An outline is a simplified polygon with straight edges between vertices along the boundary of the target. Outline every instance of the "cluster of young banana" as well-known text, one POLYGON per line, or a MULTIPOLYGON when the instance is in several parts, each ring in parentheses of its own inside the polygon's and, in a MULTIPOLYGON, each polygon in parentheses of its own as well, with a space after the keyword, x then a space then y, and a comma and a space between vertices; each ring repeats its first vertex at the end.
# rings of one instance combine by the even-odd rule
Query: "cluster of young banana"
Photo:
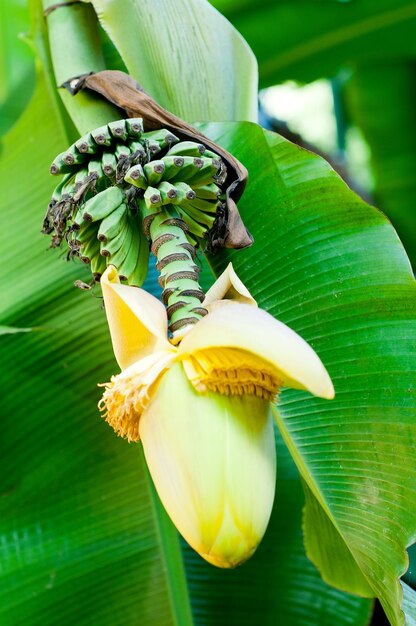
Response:
POLYGON ((167 129, 144 132, 142 118, 133 118, 110 123, 88 133, 55 158, 50 169, 53 175, 64 174, 63 178, 54 191, 44 220, 42 233, 52 234, 52 247, 58 247, 64 239, 68 245, 68 258, 75 256, 90 264, 94 279, 98 280, 108 264, 116 265, 121 277, 130 284, 140 286, 146 277, 148 261, 151 222, 160 211, 172 211, 177 217, 190 244, 195 247, 213 227, 221 200, 221 187, 225 181, 226 169, 218 155, 206 149, 204 145, 191 141, 182 141, 167 129))

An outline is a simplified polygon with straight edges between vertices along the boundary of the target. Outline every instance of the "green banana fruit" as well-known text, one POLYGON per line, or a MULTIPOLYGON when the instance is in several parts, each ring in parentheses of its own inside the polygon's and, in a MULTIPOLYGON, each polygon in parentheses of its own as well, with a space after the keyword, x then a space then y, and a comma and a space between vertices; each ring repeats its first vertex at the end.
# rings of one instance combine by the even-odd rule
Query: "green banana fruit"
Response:
POLYGON ((51 201, 53 203, 55 203, 61 201, 62 197, 62 191, 64 188, 66 186, 73 176, 73 175, 74 174, 70 173, 64 176, 64 177, 55 188, 52 194, 51 201))
POLYGON ((167 156, 173 156, 177 155, 182 156, 188 156, 199 157, 205 153, 206 149, 204 145, 202 144, 191 141, 185 141, 177 143, 168 150, 167 156))
POLYGON ((139 138, 143 132, 143 119, 141 118, 130 118, 125 121, 126 123, 126 127, 128 134, 130 137, 139 138))
POLYGON ((110 122, 107 126, 109 130, 111 135, 117 140, 126 140, 128 135, 127 128, 126 130, 125 120, 117 120, 119 121, 110 122))
POLYGON ((109 152, 103 152, 102 157, 102 168, 104 173, 107 177, 111 178, 115 176, 117 164, 116 158, 113 153, 109 152))
POLYGON ((215 214, 219 203, 219 201, 212 201, 203 199, 196 197, 192 199, 188 199, 183 202, 183 206, 190 206, 200 211, 204 212, 213 213, 215 214))
POLYGON ((88 175, 88 169, 85 167, 77 171, 74 181, 75 186, 75 190, 79 190, 78 189, 84 182, 88 175))
POLYGON ((101 221, 98 232, 98 240, 105 243, 114 238, 119 232, 121 228, 123 223, 123 219, 127 213, 127 206, 124 202, 114 210, 101 221))
POLYGON ((91 131, 91 135, 96 143, 100 146, 110 146, 112 142, 112 137, 108 128, 107 125, 105 125, 91 131))
POLYGON ((100 243, 96 237, 92 237, 81 244, 80 255, 81 260, 85 263, 90 263, 92 258, 93 258, 100 253, 100 243))
POLYGON ((62 152, 56 156, 52 163, 50 167, 50 172, 52 175, 56 175, 70 172, 74 173, 74 166, 66 163, 63 159, 66 153, 62 152))
POLYGON ((75 176, 73 175, 66 179, 61 191, 61 198, 62 200, 66 200, 72 198, 75 192, 75 176))
POLYGON ((98 145, 95 142, 91 134, 92 133, 88 133, 83 136, 74 143, 76 147, 80 153, 91 154, 95 154, 99 149, 98 145))
POLYGON ((209 215, 206 213, 191 205, 190 203, 180 205, 180 209, 185 212, 193 219, 199 223, 207 227, 208 229, 211 228, 216 218, 216 215, 209 215))
POLYGON ((147 239, 144 234, 142 228, 139 228, 140 234, 140 246, 139 253, 137 257, 136 264, 134 268, 128 277, 128 282, 129 284, 141 287, 143 284, 146 278, 148 270, 149 248, 149 244, 147 239))
POLYGON ((173 185, 167 181, 162 181, 158 186, 158 190, 161 196, 162 200, 162 205, 166 205, 168 204, 175 203, 177 199, 178 192, 174 185, 173 185))
POLYGON ((124 176, 124 180, 129 183, 141 189, 146 189, 148 185, 146 177, 145 177, 143 168, 139 163, 129 169, 124 176))
POLYGON ((87 223, 85 222, 81 224, 80 229, 76 231, 75 236, 76 241, 80 244, 85 244, 92 239, 97 239, 97 225, 94 223, 87 223))
POLYGON ((142 144, 138 141, 128 141, 128 145, 130 149, 131 154, 135 159, 139 159, 144 157, 146 153, 144 148, 142 144))
POLYGON ((106 259, 99 254, 92 256, 91 263, 91 271, 95 280, 99 280, 106 269, 107 263, 106 259))
POLYGON ((191 187, 198 186, 203 186, 215 182, 215 176, 219 171, 221 166, 221 162, 217 159, 205 158, 199 159, 194 159, 198 161, 202 161, 202 165, 192 174, 184 179, 191 187))
POLYGON ((146 151, 147 153, 148 151, 149 158, 153 158, 157 153, 161 151, 161 149, 158 141, 151 139, 144 139, 144 137, 142 137, 143 144, 146 151))
POLYGON ((203 226, 196 221, 184 210, 179 207, 180 216, 183 220, 189 229, 190 233, 197 238, 204 238, 207 232, 207 228, 203 226))
POLYGON ((219 200, 221 195, 221 191, 214 182, 206 185, 200 186, 194 186, 193 188, 197 197, 202 199, 213 200, 219 200))
POLYGON ((62 155, 62 160, 68 165, 78 165, 84 163, 88 159, 87 155, 79 152, 73 143, 62 155))
POLYGON ((87 201, 84 206, 83 218, 85 221, 94 222, 103 219, 118 207, 124 201, 124 192, 118 187, 112 186, 97 194, 87 201))
POLYGON ((118 249, 111 253, 109 259, 109 263, 113 265, 118 269, 124 261, 128 254, 131 246, 134 235, 134 230, 132 227, 131 221, 129 218, 127 221, 127 226, 124 230, 124 236, 118 249))
POLYGON ((140 224, 137 216, 129 215, 129 227, 132 232, 130 246, 124 259, 118 268, 119 273, 121 278, 127 279, 131 275, 135 268, 140 254, 140 249, 142 240, 140 224))
POLYGON ((161 160, 154 160, 144 165, 144 173, 147 179, 149 185, 155 186, 162 178, 163 174, 165 170, 165 163, 161 160))
POLYGON ((178 182, 173 184, 176 191, 176 197, 172 200, 172 204, 180 204, 185 201, 192 200, 196 197, 196 193, 190 186, 183 182, 178 182))
POLYGON ((146 140, 150 142, 156 142, 158 145, 158 151, 167 147, 171 147, 175 143, 179 142, 179 138, 172 133, 166 129, 161 129, 144 133, 141 140, 146 140))
POLYGON ((115 254, 119 250, 125 239, 127 235, 126 231, 129 227, 129 222, 127 213, 125 213, 123 217, 119 220, 118 227, 119 225, 119 230, 115 236, 111 239, 106 241, 101 241, 100 246, 100 252, 102 256, 108 257, 115 254))
POLYGON ((117 144, 115 151, 115 154, 117 161, 121 158, 125 158, 130 156, 130 150, 128 146, 124 144, 117 144))
POLYGON ((93 159, 89 161, 88 166, 88 173, 96 175, 97 178, 102 178, 104 175, 102 167, 101 160, 93 160, 93 159))
POLYGON ((159 189, 149 186, 148 186, 144 194, 144 198, 146 205, 148 209, 154 209, 162 205, 162 200, 161 195, 158 190, 159 189))

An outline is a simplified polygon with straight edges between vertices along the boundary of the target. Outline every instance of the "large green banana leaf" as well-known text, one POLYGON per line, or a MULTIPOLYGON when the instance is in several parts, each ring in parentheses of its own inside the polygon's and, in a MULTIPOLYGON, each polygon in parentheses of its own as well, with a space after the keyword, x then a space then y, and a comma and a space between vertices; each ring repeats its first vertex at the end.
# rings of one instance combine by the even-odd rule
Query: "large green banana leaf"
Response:
POLYGON ((238 273, 263 306, 292 327, 310 342, 327 365, 336 389, 336 400, 329 402, 309 398, 305 393, 289 390, 282 395, 277 418, 278 425, 303 479, 307 504, 303 523, 307 552, 326 580, 343 589, 366 596, 378 595, 392 624, 404 624, 400 608, 402 589, 398 579, 407 569, 406 547, 415 541, 416 519, 416 469, 414 461, 416 434, 414 393, 415 301, 415 286, 409 263, 396 233, 383 215, 367 205, 348 189, 325 161, 253 125, 223 127, 210 125, 207 130, 247 165, 250 172, 257 172, 239 205, 246 223, 258 244, 242 255, 224 252, 213 260, 217 272, 232 258, 238 273))
POLYGON ((257 65, 253 54, 240 34, 206 0, 176 0, 172 2, 160 0, 91 0, 103 26, 120 54, 129 72, 160 104, 188 121, 201 120, 222 121, 226 120, 257 119, 257 65))
POLYGON ((414 0, 354 0, 345 2, 334 0, 266 0, 260 3, 255 0, 211 0, 213 4, 228 17, 245 38, 253 50, 259 63, 260 86, 265 87, 290 79, 308 82, 320 78, 334 75, 342 66, 367 59, 384 58, 387 50, 390 58, 416 55, 416 41, 414 35, 416 24, 416 4, 414 0))

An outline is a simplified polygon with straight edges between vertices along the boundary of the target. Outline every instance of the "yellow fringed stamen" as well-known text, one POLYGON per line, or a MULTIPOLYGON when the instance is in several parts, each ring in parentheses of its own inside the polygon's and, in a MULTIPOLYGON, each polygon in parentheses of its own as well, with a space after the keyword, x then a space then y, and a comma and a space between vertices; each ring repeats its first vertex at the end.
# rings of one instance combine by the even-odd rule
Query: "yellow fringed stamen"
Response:
POLYGON ((184 359, 183 364, 188 377, 197 391, 202 392, 209 390, 217 392, 223 395, 254 395, 273 402, 283 384, 271 367, 267 368, 264 361, 260 361, 255 355, 239 350, 222 348, 198 351, 184 359))
POLYGON ((118 375, 112 377, 110 382, 99 385, 106 388, 98 405, 99 410, 103 413, 103 417, 120 437, 126 438, 130 442, 136 442, 140 440, 139 425, 141 416, 151 400, 161 375, 169 366, 174 358, 174 354, 156 353, 145 358, 131 366, 118 375))

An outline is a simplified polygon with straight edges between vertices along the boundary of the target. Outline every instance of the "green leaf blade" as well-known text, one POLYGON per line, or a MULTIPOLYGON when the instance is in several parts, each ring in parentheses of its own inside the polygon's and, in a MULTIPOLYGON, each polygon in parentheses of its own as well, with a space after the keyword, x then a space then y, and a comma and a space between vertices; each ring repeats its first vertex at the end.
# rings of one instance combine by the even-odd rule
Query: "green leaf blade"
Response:
MULTIPOLYGON (((407 568, 406 547, 414 541, 416 524, 414 446, 416 435, 414 416, 414 357, 412 352, 415 341, 415 287, 409 262, 395 232, 384 216, 354 195, 323 160, 270 133, 248 126, 229 125, 228 129, 212 125, 204 128, 244 163, 251 174, 248 189, 238 205, 245 221, 255 240, 253 248, 243 254, 225 252, 212 260, 216 273, 231 259, 237 272, 261 305, 308 340, 324 362, 334 382, 337 397, 330 402, 312 398, 303 392, 283 391, 279 405, 282 430, 304 480, 326 506, 360 570, 382 602, 392 624, 402 624, 400 578, 407 568)), ((332 578, 322 559, 320 565, 327 580, 332 578)), ((327 538, 316 529, 322 543, 327 538)), ((351 591, 357 590, 353 581, 351 591)))
POLYGON ((257 66, 255 58, 247 44, 236 30, 206 0, 194 0, 191 4, 185 0, 158 1, 150 0, 94 0, 93 4, 102 25, 120 54, 130 74, 163 106, 180 117, 190 122, 197 120, 257 120, 257 66))

